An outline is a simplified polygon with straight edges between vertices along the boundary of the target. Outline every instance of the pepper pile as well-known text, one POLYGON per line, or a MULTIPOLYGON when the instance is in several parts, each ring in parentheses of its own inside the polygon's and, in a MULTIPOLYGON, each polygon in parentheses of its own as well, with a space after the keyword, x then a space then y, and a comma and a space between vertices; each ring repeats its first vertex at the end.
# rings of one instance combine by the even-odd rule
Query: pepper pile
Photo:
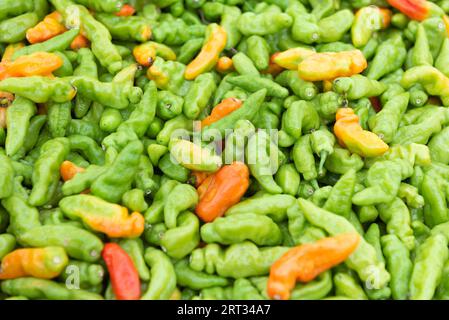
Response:
POLYGON ((312 0, 128 0, 4 0, 0 2, 0 294, 3 299, 381 299, 449 299, 449 16, 449 1, 399 0, 316 1, 312 0))

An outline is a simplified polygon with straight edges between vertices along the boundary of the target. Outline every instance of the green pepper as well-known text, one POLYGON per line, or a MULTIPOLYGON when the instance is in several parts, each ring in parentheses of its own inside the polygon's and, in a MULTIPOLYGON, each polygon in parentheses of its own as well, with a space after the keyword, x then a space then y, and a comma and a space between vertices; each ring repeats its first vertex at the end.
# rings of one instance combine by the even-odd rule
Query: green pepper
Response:
POLYGON ((58 77, 68 77, 73 75, 73 67, 71 62, 68 58, 63 52, 57 51, 53 53, 58 56, 62 59, 63 63, 61 67, 54 71, 53 74, 58 77))
POLYGON ((291 17, 288 14, 275 12, 266 12, 258 14, 251 12, 246 12, 240 16, 237 22, 237 26, 240 32, 245 36, 254 35, 264 36, 270 34, 274 34, 283 29, 291 26, 293 21, 291 17))
POLYGON ((249 57, 254 63, 254 64, 258 70, 263 70, 267 69, 269 65, 270 55, 270 50, 268 45, 265 39, 261 36, 253 35, 246 39, 248 47, 247 53, 249 57))
POLYGON ((294 165, 295 164, 285 164, 281 166, 275 176, 275 180, 278 185, 282 188, 284 194, 288 194, 294 196, 298 193, 300 182, 300 176, 294 165))
POLYGON ((441 50, 435 61, 435 67, 446 76, 449 76, 449 71, 448 67, 449 59, 449 39, 445 39, 442 46, 441 50))
POLYGON ((99 264, 93 264, 82 261, 70 260, 63 273, 61 273, 60 278, 62 280, 66 283, 72 285, 72 281, 74 286, 79 285, 80 289, 91 291, 93 287, 101 286, 104 276, 105 272, 103 267, 99 264))
POLYGON ((356 181, 356 177, 355 170, 349 170, 341 177, 332 189, 323 207, 323 209, 330 211, 334 213, 342 216, 348 219, 350 213, 352 209, 352 198, 354 191, 356 181))
POLYGON ((249 92, 255 92, 261 89, 267 89, 267 96, 282 98, 286 98, 288 95, 288 90, 284 88, 275 82, 269 79, 256 76, 248 75, 242 75, 240 76, 232 77, 227 80, 228 82, 245 90, 249 92))
MULTIPOLYGON (((260 74, 258 70, 251 59, 244 53, 243 52, 239 52, 232 57, 233 65, 236 70, 240 75, 244 75, 256 77, 260 76, 260 74)), ((228 83, 234 76, 230 77, 227 78, 228 83)))
POLYGON ((50 133, 53 138, 62 137, 66 136, 67 128, 71 120, 71 109, 72 107, 71 102, 61 103, 62 104, 54 103, 50 103, 48 106, 48 112, 47 110, 48 118, 47 122, 49 129, 50 133))
POLYGON ((119 244, 128 254, 131 258, 139 274, 139 278, 144 281, 150 280, 150 271, 145 263, 144 256, 144 250, 143 243, 141 239, 121 239, 119 244))
POLYGON ((319 37, 316 42, 331 42, 340 41, 345 33, 350 29, 353 24, 354 19, 354 15, 351 10, 347 9, 343 9, 327 17, 320 20, 317 24, 319 31, 319 37))
POLYGON ((335 292, 337 296, 344 296, 350 298, 354 300, 369 300, 365 293, 363 289, 358 282, 355 277, 348 273, 343 272, 339 272, 334 275, 335 292))
POLYGON ((310 135, 306 135, 299 138, 295 144, 292 151, 292 155, 297 171, 303 175, 304 179, 308 181, 316 179, 318 175, 315 164, 315 160, 312 149, 310 141, 310 135))
POLYGON ((97 165, 104 165, 104 153, 103 151, 92 138, 86 136, 78 135, 73 135, 68 137, 70 142, 70 146, 71 150, 75 150, 81 153, 82 156, 89 160, 90 163, 97 165))
POLYGON ((170 46, 174 46, 181 45, 187 42, 189 39, 197 37, 202 37, 205 35, 205 31, 206 27, 203 25, 193 25, 189 26, 181 19, 177 18, 170 21, 167 20, 159 22, 156 27, 153 28, 153 36, 156 42, 163 43, 170 46))
POLYGON ((312 101, 316 110, 319 114, 322 119, 327 122, 334 121, 337 111, 344 103, 342 96, 332 91, 328 91, 330 92, 322 93, 318 94, 312 101))
POLYGON ((109 31, 111 35, 114 39, 126 41, 133 40, 140 42, 144 42, 150 39, 151 34, 151 30, 149 24, 145 18, 136 16, 122 17, 115 16, 114 14, 104 13, 95 13, 95 18, 105 26, 109 31))
POLYGON ((449 270, 449 265, 446 261, 443 271, 442 279, 437 289, 435 296, 436 299, 443 300, 447 299, 448 295, 448 284, 449 286, 447 278, 449 270))
POLYGON ((209 274, 217 274, 223 277, 230 277, 236 279, 268 274, 270 266, 283 254, 289 249, 285 247, 270 247, 260 248, 250 242, 246 241, 241 243, 232 245, 225 249, 220 248, 217 244, 209 244, 203 248, 196 249, 192 252, 190 260, 190 266, 193 270, 200 271, 204 271, 209 274), (234 257, 240 257, 237 259, 234 257))
POLYGON ((13 188, 15 171, 11 159, 5 155, 0 154, 0 199, 9 198, 13 193, 13 188))
POLYGON ((337 78, 333 83, 333 87, 334 91, 345 96, 348 100, 354 100, 376 96, 381 95, 386 89, 386 85, 378 81, 369 79, 361 75, 354 75, 350 77, 337 78))
POLYGON ((172 189, 167 197, 165 201, 164 212, 164 220, 167 227, 171 229, 177 227, 177 219, 180 214, 184 211, 189 209, 195 207, 198 202, 198 195, 195 188, 189 185, 185 184, 179 184, 172 189))
POLYGON ((142 212, 146 210, 148 207, 147 203, 145 201, 144 197, 144 193, 142 190, 138 189, 132 189, 123 194, 122 201, 123 205, 130 209, 130 210, 138 212, 142 212))
POLYGON ((27 30, 35 26, 39 21, 38 15, 34 12, 28 12, 9 19, 3 20, 0 23, 0 42, 13 43, 19 42, 25 39, 26 33, 27 30))
POLYGON ((293 93, 298 96, 302 99, 307 100, 312 100, 317 96, 318 90, 315 84, 311 82, 307 81, 301 79, 295 71, 289 70, 290 71, 285 71, 281 73, 277 78, 276 76, 276 82, 283 86, 289 86, 293 93))
POLYGON ((198 76, 195 80, 187 93, 185 97, 185 101, 183 110, 185 115, 190 119, 196 119, 206 107, 210 99, 213 95, 215 90, 216 90, 216 86, 213 75, 210 73, 206 73, 198 76))
POLYGON ((421 193, 424 198, 425 202, 424 209, 424 215, 426 224, 431 227, 448 221, 449 215, 447 207, 446 200, 445 192, 443 188, 442 183, 429 174, 426 174, 422 182, 421 189, 421 193))
POLYGON ((225 278, 219 276, 206 274, 208 273, 196 271, 190 268, 187 260, 183 259, 175 264, 175 268, 177 283, 182 286, 195 290, 199 290, 207 288, 216 287, 224 287, 229 285, 229 281, 225 278))

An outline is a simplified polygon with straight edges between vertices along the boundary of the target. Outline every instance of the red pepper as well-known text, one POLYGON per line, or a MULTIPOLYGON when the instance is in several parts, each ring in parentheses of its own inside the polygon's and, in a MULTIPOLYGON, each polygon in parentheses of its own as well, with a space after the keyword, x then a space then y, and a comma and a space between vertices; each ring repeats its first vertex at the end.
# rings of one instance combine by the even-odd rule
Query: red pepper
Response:
POLYGON ((387 0, 390 5, 409 17, 414 20, 422 21, 428 17, 430 9, 428 1, 424 0, 387 0))
POLYGON ((134 15, 135 11, 134 7, 128 4, 124 4, 119 12, 115 13, 116 16, 122 16, 126 17, 134 15))
POLYGON ((106 243, 102 252, 102 256, 106 264, 109 273, 113 291, 118 301, 119 300, 136 300, 140 299, 141 293, 140 281, 137 269, 128 254, 116 243, 106 243))

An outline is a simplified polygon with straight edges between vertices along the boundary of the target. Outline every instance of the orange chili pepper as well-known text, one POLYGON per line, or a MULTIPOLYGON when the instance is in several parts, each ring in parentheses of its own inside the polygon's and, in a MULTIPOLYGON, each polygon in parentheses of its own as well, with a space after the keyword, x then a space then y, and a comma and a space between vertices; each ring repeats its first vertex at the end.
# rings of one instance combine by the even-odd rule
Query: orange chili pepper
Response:
POLYGON ((288 251, 272 265, 267 286, 268 295, 272 298, 278 300, 289 300, 291 290, 295 287, 296 281, 304 282, 308 282, 313 280, 320 274, 345 261, 356 249, 360 240, 360 236, 356 233, 343 234, 332 237, 324 238, 315 242, 302 245, 294 248, 288 251))
POLYGON ((205 222, 211 222, 225 213, 227 209, 239 202, 241 198, 245 193, 249 186, 249 169, 243 162, 234 162, 233 164, 224 166, 217 172, 206 179, 198 189, 200 200, 195 210, 197 215, 205 222))
POLYGON ((388 28, 391 22, 392 14, 393 14, 392 11, 386 8, 379 8, 380 13, 382 16, 382 25, 383 29, 384 29, 388 28))
POLYGON ((233 63, 232 59, 226 56, 224 56, 220 58, 219 59, 216 66, 216 70, 221 73, 225 73, 230 71, 233 70, 233 63))
POLYGON ((242 106, 242 101, 238 99, 234 98, 226 98, 228 99, 224 99, 221 103, 214 107, 210 115, 201 122, 201 126, 204 127, 208 126, 215 122, 216 122, 221 119, 238 109, 242 106))
POLYGON ((306 58, 314 54, 315 51, 307 49, 300 47, 289 49, 285 51, 276 53, 273 59, 273 62, 285 69, 293 70, 297 70, 299 63, 303 61, 306 58))
POLYGON ((17 51, 25 46, 21 41, 20 43, 12 44, 8 45, 5 50, 4 54, 3 54, 1 62, 3 63, 10 62, 12 59, 12 57, 16 51, 17 51))
POLYGON ((73 163, 69 161, 65 161, 61 164, 60 169, 60 174, 63 180, 66 181, 73 179, 74 176, 78 173, 84 172, 85 170, 86 169, 77 166, 73 163))
POLYGON ((210 24, 208 27, 208 36, 206 41, 197 57, 186 67, 185 74, 185 78, 188 80, 192 80, 201 74, 210 70, 216 65, 219 59, 219 55, 224 49, 226 45, 227 39, 227 34, 225 29, 217 24, 210 24))
POLYGON ((70 46, 71 49, 75 51, 76 51, 82 48, 88 48, 90 44, 90 42, 84 35, 80 34, 75 37, 70 46))
POLYGON ((334 126, 334 133, 337 137, 341 146, 345 147, 353 153, 356 153, 364 157, 375 157, 383 154, 390 148, 381 138, 372 132, 364 130, 359 123, 359 118, 351 108, 341 108, 337 111, 336 118, 336 122, 334 126))
POLYGON ((7 254, 1 261, 0 279, 12 279, 30 276, 45 279, 51 279, 57 277, 65 268, 68 262, 68 258, 63 248, 59 247, 47 247, 43 248, 32 248, 18 249, 7 254))
POLYGON ((60 13, 56 11, 46 16, 43 21, 39 23, 34 27, 27 30, 26 37, 28 41, 32 44, 43 42, 52 38, 67 31, 66 27, 62 24, 63 20, 60 13))
POLYGON ((299 75, 303 80, 310 81, 317 81, 332 80, 341 77, 348 77, 360 73, 367 68, 367 62, 363 54, 360 50, 352 50, 350 51, 336 52, 316 53, 304 59, 298 66, 299 75))
POLYGON ((421 21, 426 19, 429 15, 430 9, 429 2, 425 0, 386 0, 390 5, 398 10, 407 16, 411 19, 421 21))
POLYGON ((61 58, 55 54, 51 53, 43 52, 37 52, 30 55, 22 56, 18 58, 13 62, 1 63, 0 68, 0 80, 11 77, 15 77, 44 76, 48 75, 62 66, 63 62, 61 58))
POLYGON ((128 4, 124 4, 119 12, 115 13, 116 16, 121 16, 126 17, 134 15, 135 11, 134 7, 128 4))
POLYGON ((196 188, 200 187, 200 186, 211 174, 207 172, 193 171, 192 171, 191 175, 193 179, 193 182, 196 188))

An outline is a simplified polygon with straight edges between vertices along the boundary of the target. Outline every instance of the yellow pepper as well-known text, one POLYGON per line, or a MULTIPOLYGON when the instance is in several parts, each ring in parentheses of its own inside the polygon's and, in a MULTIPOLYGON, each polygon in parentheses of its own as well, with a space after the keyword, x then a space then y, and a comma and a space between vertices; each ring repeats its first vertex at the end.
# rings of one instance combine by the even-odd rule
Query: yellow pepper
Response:
POLYGON ((133 50, 133 55, 139 64, 146 67, 150 67, 153 63, 157 56, 161 57, 165 60, 176 60, 176 53, 169 47, 159 43, 150 41, 137 46, 133 50))
POLYGON ((188 80, 193 80, 201 74, 205 72, 210 71, 217 63, 219 59, 220 54, 224 49, 226 45, 227 41, 227 35, 226 30, 217 24, 210 24, 208 27, 208 34, 207 39, 200 52, 196 58, 188 65, 185 71, 185 78, 188 80))
POLYGON ((143 233, 144 227, 144 218, 140 213, 134 212, 129 216, 128 209, 119 205, 107 202, 97 197, 90 195, 76 195, 62 199, 59 204, 65 215, 72 219, 81 219, 87 226, 96 231, 102 232, 111 238, 133 238, 138 237, 143 233))
POLYGON ((60 247, 47 247, 43 248, 32 248, 18 249, 7 254, 1 261, 0 279, 12 279, 29 276, 37 278, 50 279, 57 277, 64 269, 68 263, 68 258, 64 249, 60 247))
POLYGON ((372 132, 364 130, 359 123, 359 118, 351 108, 341 108, 337 111, 336 122, 334 126, 334 132, 338 139, 340 144, 352 152, 364 157, 374 157, 383 155, 384 153, 388 151, 389 147, 382 139, 372 132))
POLYGON ((286 69, 293 70, 297 70, 299 63, 301 62, 306 58, 314 54, 316 52, 307 48, 296 47, 298 48, 294 48, 281 52, 277 53, 273 59, 276 64, 286 69))
POLYGON ((317 81, 332 80, 341 77, 348 77, 360 73, 367 68, 367 62, 363 54, 360 50, 350 50, 352 51, 316 53, 311 55, 298 64, 298 69, 299 75, 303 80, 310 81, 317 81))

